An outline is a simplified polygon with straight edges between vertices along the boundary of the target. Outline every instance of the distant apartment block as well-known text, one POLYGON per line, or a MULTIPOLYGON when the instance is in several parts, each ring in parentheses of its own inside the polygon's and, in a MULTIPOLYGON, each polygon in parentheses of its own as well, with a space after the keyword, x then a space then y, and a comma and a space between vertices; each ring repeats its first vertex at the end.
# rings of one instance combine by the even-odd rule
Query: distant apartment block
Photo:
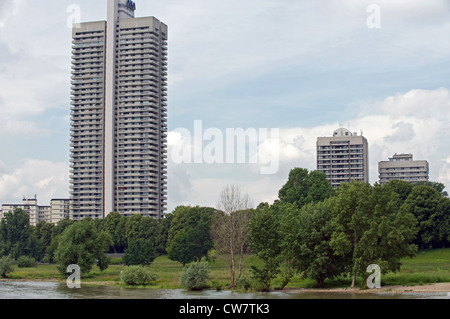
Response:
POLYGON ((70 218, 70 200, 68 199, 52 199, 50 203, 51 211, 51 222, 55 224, 56 224, 60 221, 67 218, 70 218))
POLYGON ((379 181, 382 186, 387 183, 391 180, 403 180, 414 184, 420 181, 429 181, 429 163, 425 160, 414 160, 412 154, 396 154, 387 161, 382 161, 378 163, 379 181))
POLYGON ((51 222, 51 206, 39 206, 37 203, 37 199, 36 197, 32 199, 28 199, 24 197, 21 204, 3 204, 1 212, 1 218, 4 218, 4 215, 8 212, 14 212, 15 209, 21 209, 25 211, 25 212, 29 214, 30 222, 31 225, 36 226, 40 221, 51 222))
POLYGON ((344 128, 340 128, 333 132, 333 136, 329 137, 317 137, 317 170, 326 174, 326 178, 330 181, 332 187, 336 188, 342 183, 347 183, 353 180, 365 182, 369 182, 368 163, 368 141, 364 136, 354 133, 344 128))
POLYGON ((69 217, 69 199, 52 199, 49 206, 42 206, 38 205, 37 201, 37 197, 30 199, 24 197, 21 204, 3 204, 1 207, 0 216, 0 220, 4 218, 6 213, 13 212, 17 209, 21 209, 27 213, 28 213, 30 221, 30 225, 36 226, 39 222, 43 221, 49 223, 57 224, 59 221, 69 217))

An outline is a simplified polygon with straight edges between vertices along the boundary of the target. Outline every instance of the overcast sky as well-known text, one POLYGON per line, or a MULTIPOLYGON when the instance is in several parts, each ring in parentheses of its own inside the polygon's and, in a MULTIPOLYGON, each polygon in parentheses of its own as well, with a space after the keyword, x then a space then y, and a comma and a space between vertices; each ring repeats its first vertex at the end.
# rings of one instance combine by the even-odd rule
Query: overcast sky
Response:
MULTIPOLYGON (((187 0, 137 1, 136 16, 154 16, 169 25, 168 123, 169 127, 169 212, 179 204, 216 206, 221 188, 228 184, 235 184, 252 197, 255 204, 264 201, 272 202, 294 166, 316 170, 315 145, 317 136, 329 136, 341 125, 368 138, 370 150, 370 183, 378 181, 377 163, 397 153, 413 153, 415 159, 427 159, 430 164, 430 179, 444 183, 450 190, 450 2, 446 0, 307 0, 187 0), (262 175, 257 164, 180 164, 172 161, 171 151, 181 141, 175 129, 184 128, 194 133, 195 120, 202 121, 203 129, 216 128, 224 132, 228 128, 280 129, 279 169, 275 174, 262 175)), ((21 202, 22 196, 31 197, 37 195, 39 204, 48 205, 51 198, 69 197, 69 166, 71 31, 67 24, 73 17, 73 5, 80 7, 81 21, 106 20, 106 0, 55 1, 41 0, 0 0, 0 204, 21 202)))

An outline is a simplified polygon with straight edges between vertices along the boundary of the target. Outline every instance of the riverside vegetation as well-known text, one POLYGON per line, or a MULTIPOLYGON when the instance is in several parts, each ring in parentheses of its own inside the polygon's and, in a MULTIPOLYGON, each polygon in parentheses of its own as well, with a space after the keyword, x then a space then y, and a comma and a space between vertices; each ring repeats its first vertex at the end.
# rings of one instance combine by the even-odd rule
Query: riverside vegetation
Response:
POLYGON ((430 182, 414 185, 401 181, 392 181, 384 186, 358 182, 342 184, 338 189, 332 189, 323 173, 298 168, 291 170, 287 183, 280 189, 278 199, 271 205, 263 203, 252 209, 250 197, 235 186, 226 186, 221 193, 218 207, 179 206, 162 220, 155 220, 137 215, 127 218, 113 212, 102 220, 85 219, 81 221, 64 220, 56 225, 41 222, 35 227, 29 225, 28 215, 20 209, 6 214, 0 225, 0 274, 10 279, 43 280, 68 278, 65 271, 70 263, 81 266, 83 283, 123 285, 127 284, 150 285, 155 288, 189 288, 186 282, 196 282, 187 275, 203 277, 203 283, 197 289, 205 287, 220 289, 264 290, 290 288, 315 288, 362 285, 367 277, 366 269, 369 264, 378 264, 382 268, 382 285, 399 284, 406 285, 439 282, 450 282, 450 250, 446 248, 450 242, 450 201, 442 184, 430 182), (133 269, 149 279, 143 281, 131 274, 126 281, 121 273, 129 274, 133 269), (110 260, 105 252, 125 254, 121 260, 110 260), (187 269, 188 265, 208 262, 208 267, 200 266, 197 271, 187 269), (22 268, 11 269, 11 261, 20 259, 22 268), (24 257, 44 263, 35 266, 25 263, 24 257))

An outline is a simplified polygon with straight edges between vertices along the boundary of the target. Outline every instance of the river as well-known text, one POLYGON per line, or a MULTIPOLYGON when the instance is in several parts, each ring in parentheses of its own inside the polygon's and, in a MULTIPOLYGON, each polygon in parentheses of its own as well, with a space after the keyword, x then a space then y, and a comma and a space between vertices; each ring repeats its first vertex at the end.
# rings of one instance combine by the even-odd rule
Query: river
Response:
POLYGON ((69 289, 64 283, 46 282, 0 282, 0 299, 218 299, 223 300, 254 299, 450 299, 449 293, 363 293, 354 293, 316 292, 280 292, 258 293, 243 293, 228 291, 224 291, 206 290, 198 292, 192 292, 180 289, 139 289, 103 286, 83 286, 78 289, 69 289))

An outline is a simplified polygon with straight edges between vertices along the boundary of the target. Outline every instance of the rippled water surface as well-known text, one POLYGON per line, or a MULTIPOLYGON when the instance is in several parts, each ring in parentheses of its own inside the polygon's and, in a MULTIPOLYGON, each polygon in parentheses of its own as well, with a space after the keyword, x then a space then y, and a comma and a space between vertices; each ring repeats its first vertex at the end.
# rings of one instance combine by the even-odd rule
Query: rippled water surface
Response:
POLYGON ((96 287, 88 286, 83 286, 79 289, 69 289, 65 284, 49 282, 0 282, 0 299, 231 299, 337 299, 450 299, 449 293, 413 293, 407 294, 377 293, 353 294, 349 293, 303 292, 299 293, 289 292, 253 293, 241 293, 226 291, 221 291, 207 290, 199 292, 193 292, 177 289, 172 290, 156 289, 137 289, 113 287, 101 286, 96 287))

